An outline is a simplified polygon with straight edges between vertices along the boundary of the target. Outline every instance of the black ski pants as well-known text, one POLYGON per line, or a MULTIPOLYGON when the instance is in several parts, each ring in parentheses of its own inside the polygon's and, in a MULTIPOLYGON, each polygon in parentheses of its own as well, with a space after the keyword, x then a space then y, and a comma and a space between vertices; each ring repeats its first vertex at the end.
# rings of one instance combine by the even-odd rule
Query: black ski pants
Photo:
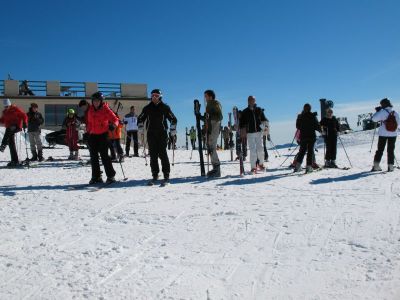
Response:
POLYGON ((336 160, 337 152, 337 139, 338 139, 336 135, 332 135, 324 138, 326 147, 325 159, 328 160, 336 160))
POLYGON ((379 136, 378 143, 378 148, 375 154, 374 161, 375 162, 380 162, 387 143, 387 163, 393 165, 395 157, 394 154, 396 138, 398 137, 389 137, 379 136))
POLYGON ((1 145, 4 146, 9 146, 11 158, 12 163, 13 162, 19 162, 17 150, 15 142, 15 133, 18 132, 18 131, 10 129, 11 128, 6 128, 1 145))
POLYGON ((92 178, 97 178, 101 177, 100 167, 99 160, 99 153, 101 158, 105 171, 107 178, 114 177, 116 173, 112 165, 111 159, 108 153, 108 147, 109 143, 108 138, 108 132, 98 135, 93 134, 89 135, 89 147, 91 162, 92 174, 92 178))
POLYGON ((269 157, 268 151, 267 148, 267 136, 263 135, 263 140, 264 156, 264 161, 267 161, 269 157))
POLYGON ((160 132, 148 132, 147 134, 148 148, 149 146, 150 162, 151 170, 153 178, 158 177, 159 171, 158 157, 160 158, 162 167, 162 171, 164 175, 164 178, 169 178, 170 170, 170 165, 167 150, 168 137, 167 132, 164 131, 160 132))
POLYGON ((136 131, 127 131, 126 146, 126 147, 125 151, 127 156, 129 155, 131 142, 133 140, 134 155, 137 156, 138 154, 138 132, 136 131))
POLYGON ((307 166, 312 166, 313 161, 314 149, 315 139, 305 139, 300 142, 300 149, 296 161, 301 164, 303 161, 304 157, 307 151, 307 157, 306 162, 307 160, 307 166))
POLYGON ((120 139, 116 139, 114 140, 110 140, 109 148, 111 153, 111 159, 116 159, 116 151, 119 156, 122 156, 123 154, 123 150, 121 146, 120 139))
POLYGON ((195 139, 191 139, 191 145, 193 150, 196 150, 196 140, 195 139))

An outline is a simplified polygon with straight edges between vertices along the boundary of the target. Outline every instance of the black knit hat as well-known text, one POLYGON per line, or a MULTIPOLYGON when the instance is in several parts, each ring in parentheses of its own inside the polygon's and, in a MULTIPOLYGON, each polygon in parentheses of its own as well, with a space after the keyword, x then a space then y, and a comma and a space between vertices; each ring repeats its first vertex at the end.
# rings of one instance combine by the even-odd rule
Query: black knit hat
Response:
POLYGON ((389 99, 385 98, 380 101, 380 105, 383 107, 381 108, 392 107, 392 105, 389 99))
POLYGON ((311 105, 308 103, 306 103, 303 108, 303 111, 306 112, 310 112, 311 110, 311 105))

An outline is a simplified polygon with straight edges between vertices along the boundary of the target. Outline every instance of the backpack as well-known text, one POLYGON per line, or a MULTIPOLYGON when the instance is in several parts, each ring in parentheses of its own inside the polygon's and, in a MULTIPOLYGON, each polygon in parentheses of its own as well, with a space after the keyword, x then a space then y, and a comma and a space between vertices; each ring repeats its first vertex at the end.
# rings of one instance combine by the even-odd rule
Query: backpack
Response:
POLYGON ((391 132, 395 132, 397 130, 398 126, 397 119, 396 121, 395 113, 394 111, 390 112, 389 112, 386 110, 389 114, 388 118, 384 121, 385 126, 387 131, 391 132))

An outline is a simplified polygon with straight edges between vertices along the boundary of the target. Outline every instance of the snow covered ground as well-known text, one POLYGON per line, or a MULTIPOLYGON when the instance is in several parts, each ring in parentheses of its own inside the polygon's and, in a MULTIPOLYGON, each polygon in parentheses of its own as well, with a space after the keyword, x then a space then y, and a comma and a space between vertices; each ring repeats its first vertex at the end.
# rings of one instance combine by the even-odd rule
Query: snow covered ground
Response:
MULTIPOLYGON (((1 169, 0 186, 0 299, 262 299, 400 299, 400 170, 386 174, 369 174, 373 155, 369 151, 372 134, 368 132, 342 136, 353 164, 352 170, 323 170, 306 176, 288 175, 291 171, 278 167, 284 158, 274 158, 272 150, 268 173, 242 177, 237 176, 239 168, 237 162, 231 162, 229 151, 219 152, 222 159, 222 178, 208 181, 199 176, 198 153, 190 160, 190 151, 179 150, 175 154, 175 166, 171 169, 172 184, 165 188, 144 186, 150 175, 150 168, 145 166, 144 158, 129 158, 123 165, 129 180, 95 192, 86 189, 70 190, 71 186, 88 182, 90 178, 90 168, 80 166, 74 161, 42 162, 39 167, 28 169, 1 169)), ((52 150, 45 150, 45 156, 66 157, 68 153, 66 147, 52 150)), ((338 161, 339 165, 349 165, 340 146, 338 161)), ((0 168, 5 165, 9 157, 8 150, 0 155, 0 168)), ((123 179, 119 164, 115 164, 118 179, 123 179)), ((316 159, 321 163, 323 152, 321 147, 316 159)), ((280 149, 280 153, 286 155, 288 150, 280 149)))

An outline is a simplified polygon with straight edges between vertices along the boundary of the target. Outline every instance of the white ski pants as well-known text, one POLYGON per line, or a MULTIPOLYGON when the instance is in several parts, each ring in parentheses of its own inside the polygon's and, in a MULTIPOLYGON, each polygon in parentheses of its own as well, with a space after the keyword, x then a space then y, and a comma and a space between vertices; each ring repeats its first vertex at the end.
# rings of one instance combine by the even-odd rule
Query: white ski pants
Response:
POLYGON ((260 132, 252 133, 248 133, 247 135, 248 145, 250 152, 250 159, 251 169, 257 168, 256 167, 256 163, 258 159, 261 165, 264 161, 263 136, 263 132, 262 131, 260 132))

